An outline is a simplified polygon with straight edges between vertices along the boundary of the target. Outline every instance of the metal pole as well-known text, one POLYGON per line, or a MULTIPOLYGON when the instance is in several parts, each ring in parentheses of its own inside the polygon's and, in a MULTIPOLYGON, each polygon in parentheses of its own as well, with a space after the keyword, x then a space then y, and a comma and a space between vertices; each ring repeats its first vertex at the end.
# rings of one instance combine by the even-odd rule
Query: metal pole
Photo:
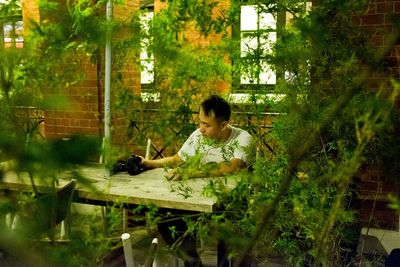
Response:
MULTIPOLYGON (((104 143, 109 144, 111 135, 111 131, 110 130, 111 126, 110 105, 111 80, 111 44, 112 34, 111 30, 112 14, 112 4, 111 0, 107 0, 106 11, 107 31, 106 36, 105 59, 105 81, 104 104, 104 135, 103 146, 106 148, 108 147, 104 145, 104 143)), ((108 158, 104 155, 106 159, 108 158)))

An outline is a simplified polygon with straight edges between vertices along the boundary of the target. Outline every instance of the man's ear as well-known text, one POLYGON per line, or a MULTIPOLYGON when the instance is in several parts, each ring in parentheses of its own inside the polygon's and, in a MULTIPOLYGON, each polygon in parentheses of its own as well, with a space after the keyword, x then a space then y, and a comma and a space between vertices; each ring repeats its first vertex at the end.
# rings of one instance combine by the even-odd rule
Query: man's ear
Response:
POLYGON ((221 129, 224 130, 226 130, 224 129, 228 126, 228 122, 226 121, 225 121, 221 122, 220 126, 221 124, 221 129))

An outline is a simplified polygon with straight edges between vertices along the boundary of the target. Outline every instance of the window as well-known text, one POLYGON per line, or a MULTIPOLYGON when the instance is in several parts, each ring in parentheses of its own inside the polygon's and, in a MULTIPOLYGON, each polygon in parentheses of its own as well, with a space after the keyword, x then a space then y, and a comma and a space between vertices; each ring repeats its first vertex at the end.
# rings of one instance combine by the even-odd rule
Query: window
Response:
POLYGON ((277 35, 277 14, 266 12, 267 8, 263 5, 242 5, 240 11, 240 21, 237 32, 240 38, 240 59, 241 63, 239 67, 239 77, 235 79, 234 89, 245 90, 251 89, 257 86, 273 86, 276 82, 276 74, 272 67, 268 62, 268 55, 272 52, 272 48, 276 41, 277 35))
POLYGON ((11 23, 3 24, 4 42, 4 46, 7 47, 14 47, 21 48, 23 47, 23 43, 22 30, 23 29, 22 25, 22 21, 16 21, 15 23, 11 23))
POLYGON ((143 12, 140 18, 141 20, 142 30, 144 34, 144 38, 142 38, 141 43, 140 63, 141 71, 141 83, 142 89, 154 89, 154 57, 152 52, 148 49, 152 39, 149 33, 150 24, 153 18, 154 14, 154 8, 153 1, 145 1, 141 0, 141 8, 143 12))
POLYGON ((262 6, 258 5, 249 5, 247 6, 241 6, 240 25, 240 56, 245 67, 243 67, 240 76, 240 84, 254 84, 259 85, 261 84, 272 85, 276 83, 276 74, 267 61, 268 54, 270 54, 272 50, 271 49, 276 41, 277 35, 276 29, 277 27, 277 23, 276 14, 268 13, 264 12, 262 6))
POLYGON ((21 48, 23 47, 23 36, 22 38, 23 31, 22 14, 21 3, 20 1, 0 0, 0 8, 2 15, 7 19, 0 21, 0 37, 3 44, 6 48, 12 47, 21 48))
MULTIPOLYGON (((289 12, 273 11, 275 6, 267 6, 263 4, 254 4, 252 5, 242 5, 240 9, 240 22, 233 31, 240 40, 240 64, 234 67, 238 70, 236 77, 233 80, 233 91, 239 93, 245 93, 253 91, 257 88, 273 89, 279 78, 286 79, 290 79, 291 75, 288 71, 282 70, 278 73, 269 59, 273 48, 279 37, 279 29, 290 23, 291 19, 293 18, 293 14, 289 12)), ((311 10, 311 1, 307 1, 305 6, 306 10, 311 10)))

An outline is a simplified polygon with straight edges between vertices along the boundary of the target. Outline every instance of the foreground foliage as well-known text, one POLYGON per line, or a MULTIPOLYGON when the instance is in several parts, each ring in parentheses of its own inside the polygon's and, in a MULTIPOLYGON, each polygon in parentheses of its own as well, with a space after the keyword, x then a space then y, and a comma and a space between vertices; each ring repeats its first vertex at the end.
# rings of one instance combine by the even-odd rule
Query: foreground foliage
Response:
MULTIPOLYGON (((234 104, 233 122, 247 129, 254 135, 258 152, 250 171, 234 175, 239 182, 234 190, 228 190, 223 183, 211 183, 204 190, 206 194, 217 197, 223 211, 204 215, 195 220, 187 220, 190 232, 197 230, 202 237, 211 239, 233 237, 226 240, 237 258, 274 251, 282 255, 293 266, 313 265, 334 266, 350 264, 354 255, 347 255, 342 251, 350 251, 358 237, 357 216, 350 204, 355 196, 354 178, 361 167, 370 164, 383 164, 399 153, 399 145, 394 136, 399 115, 394 109, 399 90, 399 82, 389 76, 372 91, 368 86, 368 78, 383 71, 383 59, 392 47, 381 51, 368 47, 368 36, 350 23, 353 15, 362 14, 366 4, 362 1, 324 1, 307 13, 304 1, 278 1, 247 1, 252 4, 259 4, 263 12, 278 14, 288 11, 293 17, 290 23, 278 29, 279 37, 266 59, 277 72, 290 74, 288 79, 280 75, 274 88, 255 85, 247 104, 234 104), (271 93, 280 96, 276 102, 269 97, 271 93), (266 116, 272 127, 265 127, 266 116)), ((18 159, 20 166, 31 166, 30 171, 39 178, 56 180, 56 171, 87 161, 88 147, 79 142, 70 157, 65 158, 59 143, 37 142, 32 137, 36 128, 24 129, 15 117, 13 106, 20 105, 48 108, 49 103, 61 104, 64 100, 44 101, 44 91, 64 89, 80 80, 80 76, 76 69, 81 63, 80 58, 101 59, 106 28, 111 26, 114 32, 128 31, 133 35, 113 43, 114 69, 122 69, 133 54, 140 52, 143 38, 157 40, 148 44, 149 53, 154 53, 156 75, 154 84, 159 94, 160 102, 143 102, 139 96, 128 90, 117 70, 113 75, 115 98, 113 109, 114 114, 122 113, 127 120, 125 132, 131 143, 144 144, 147 137, 151 137, 159 148, 166 146, 166 153, 175 152, 195 127, 196 115, 201 99, 221 87, 228 88, 239 80, 241 71, 246 70, 256 75, 260 70, 260 66, 252 63, 261 51, 251 51, 245 60, 239 52, 240 40, 229 32, 232 26, 238 23, 241 1, 233 1, 228 8, 215 1, 167 1, 169 5, 155 16, 148 30, 140 26, 140 12, 132 12, 131 20, 109 25, 102 20, 101 11, 105 3, 81 0, 69 3, 63 16, 50 16, 57 13, 59 6, 52 4, 43 7, 49 10, 49 20, 33 24, 33 35, 26 39, 24 50, 0 48, 1 64, 0 73, 2 124, 0 147, 2 157, 18 159), (191 45, 187 33, 192 27, 198 30, 199 38, 205 41, 200 45, 191 45), (207 42, 214 35, 220 35, 218 42, 207 42)), ((85 228, 65 252, 73 256, 68 264, 78 266, 101 261, 103 254, 115 244, 108 237, 118 225, 118 212, 112 208, 108 219, 113 225, 105 235, 99 231, 100 226, 85 228), (85 244, 90 253, 77 244, 85 244)), ((155 207, 141 207, 133 212, 146 210, 149 223, 160 220, 155 207)), ((1 211, 6 212, 15 207, 9 196, 4 196, 1 211)), ((46 251, 51 260, 66 260, 64 255, 46 251)), ((190 191, 182 180, 181 194, 189 198, 190 191)), ((98 142, 84 140, 83 144, 98 148, 98 142)), ((11 15, 1 6, 2 18, 11 15)), ((397 162, 390 171, 398 171, 399 167, 397 162)), ((2 244, 8 244, 5 232, 2 244)))

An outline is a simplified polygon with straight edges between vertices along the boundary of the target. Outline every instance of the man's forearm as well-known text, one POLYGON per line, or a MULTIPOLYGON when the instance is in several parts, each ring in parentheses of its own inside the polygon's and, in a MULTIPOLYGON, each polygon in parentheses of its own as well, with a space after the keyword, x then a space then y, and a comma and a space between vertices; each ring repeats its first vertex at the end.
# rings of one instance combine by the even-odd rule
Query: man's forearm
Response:
POLYGON ((240 160, 236 159, 234 159, 229 162, 223 163, 218 164, 217 166, 211 167, 209 169, 206 167, 203 169, 189 170, 188 176, 191 178, 210 177, 215 177, 222 176, 234 173, 238 171, 247 167, 246 163, 240 160))
POLYGON ((176 155, 153 160, 149 160, 143 159, 142 164, 144 167, 149 168, 158 168, 166 166, 173 166, 171 167, 178 165, 182 161, 178 155, 176 153, 176 155))

